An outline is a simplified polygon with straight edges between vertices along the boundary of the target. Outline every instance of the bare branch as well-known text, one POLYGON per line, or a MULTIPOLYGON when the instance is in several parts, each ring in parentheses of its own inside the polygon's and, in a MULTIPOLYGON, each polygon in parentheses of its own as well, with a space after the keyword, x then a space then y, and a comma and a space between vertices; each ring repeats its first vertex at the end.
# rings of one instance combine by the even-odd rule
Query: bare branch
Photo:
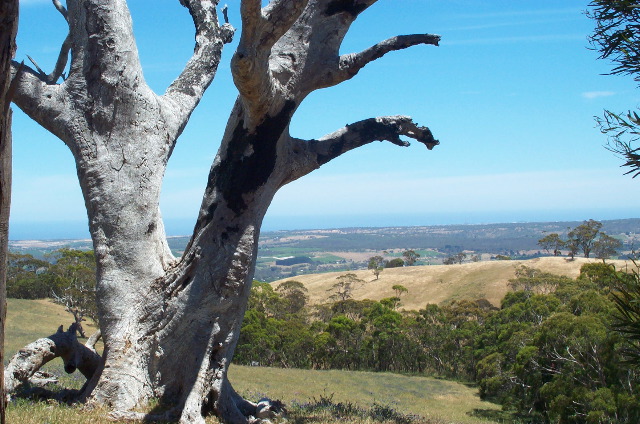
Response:
POLYGON ((85 346, 95 351, 95 345, 99 340, 101 337, 101 330, 99 329, 89 337, 85 343, 85 346))
POLYGON ((292 26, 304 11, 308 0, 275 0, 263 9, 260 8, 261 1, 251 0, 243 0, 241 9, 243 26, 240 42, 232 61, 232 71, 235 85, 238 89, 247 112, 247 125, 251 127, 257 125, 266 114, 269 108, 267 104, 275 97, 274 83, 269 66, 269 58, 273 47, 292 26))
MULTIPOLYGON (((27 56, 40 74, 41 79, 48 84, 56 84, 58 79, 63 76, 64 70, 67 64, 70 50, 71 50, 71 35, 69 31, 62 45, 53 71, 47 75, 45 71, 42 70, 33 58, 28 55, 27 56)), ((68 17, 66 8, 61 4, 59 0, 53 0, 53 3, 56 8, 62 15, 66 22, 68 23, 68 17)))
POLYGON ((59 0, 52 0, 55 8, 59 11, 67 22, 68 22, 68 17, 67 10, 62 4, 59 0))
POLYGON ((49 84, 55 84, 60 77, 64 77, 63 73, 68 61, 69 53, 71 49, 71 34, 68 34, 63 43, 57 60, 54 69, 51 74, 47 75, 47 80, 49 84))
POLYGON ((349 151, 375 141, 387 141, 402 147, 410 146, 409 142, 400 138, 402 136, 409 137, 423 144, 430 150, 439 143, 427 127, 418 126, 410 117, 399 115, 366 119, 346 126, 336 132, 329 134, 318 140, 306 141, 292 138, 293 163, 293 173, 287 177, 283 184, 290 182, 307 174, 335 158, 349 151))
POLYGON ((356 75, 361 69, 371 62, 380 58, 390 52, 404 49, 421 44, 438 46, 441 38, 439 35, 429 34, 415 34, 411 35, 403 35, 390 38, 372 46, 362 52, 347 54, 340 57, 339 62, 338 78, 335 84, 349 79, 356 75))
POLYGON ((235 29, 228 23, 220 25, 216 10, 218 0, 201 1, 195 0, 181 0, 181 4, 187 8, 192 17, 196 30, 195 38, 196 42, 194 53, 181 73, 168 88, 165 97, 174 101, 178 108, 176 112, 178 119, 178 125, 183 126, 194 109, 197 105, 216 74, 221 57, 223 45, 231 42, 235 29))
POLYGON ((44 79, 46 79, 46 74, 38 64, 32 57, 27 54, 28 55, 26 55, 29 60, 34 66, 38 72, 40 76, 44 79))
POLYGON ((67 104, 64 100, 65 93, 60 90, 61 85, 51 85, 37 72, 26 65, 13 61, 11 71, 14 78, 12 84, 15 84, 15 90, 12 99, 15 104, 37 122, 66 142, 70 142, 71 138, 68 134, 64 133, 64 125, 57 118, 66 111, 67 104))

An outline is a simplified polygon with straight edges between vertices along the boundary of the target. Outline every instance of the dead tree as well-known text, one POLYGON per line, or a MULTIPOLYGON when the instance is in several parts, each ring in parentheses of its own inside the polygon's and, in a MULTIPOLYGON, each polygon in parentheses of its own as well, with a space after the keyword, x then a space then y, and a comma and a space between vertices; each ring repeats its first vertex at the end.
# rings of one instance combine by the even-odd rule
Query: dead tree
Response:
MULTIPOLYGON (((11 112, 10 105, 12 93, 11 76, 11 62, 16 51, 15 41, 18 19, 18 0, 8 0, 0 3, 0 108, 1 112, 0 119, 0 391, 4 386, 3 376, 4 372, 4 334, 6 314, 6 269, 8 246, 8 233, 11 187, 11 112)), ((0 393, 0 424, 5 424, 5 396, 0 393)))
MULTIPOLYGON (((99 333, 88 339, 85 346, 78 342, 76 335, 77 328, 74 322, 66 332, 61 324, 57 332, 47 337, 36 340, 18 351, 13 357, 4 371, 4 383, 7 396, 15 391, 22 385, 32 380, 41 367, 52 360, 59 357, 63 360, 65 372, 72 373, 78 369, 89 381, 102 364, 101 357, 96 351, 94 346, 99 337, 99 333)), ((49 379, 44 382, 55 382, 49 379)))
MULTIPOLYGON (((192 111, 215 74, 223 44, 229 41, 233 32, 229 25, 220 25, 215 11, 218 1, 181 0, 193 17, 196 29, 196 50, 183 72, 161 96, 154 93, 144 81, 125 0, 67 0, 68 11, 60 8, 69 23, 70 68, 67 78, 58 85, 61 67, 52 75, 28 69, 21 78, 15 101, 22 110, 65 142, 74 155, 97 260, 97 295, 101 329, 106 348, 104 370, 94 376, 85 393, 90 402, 126 412, 156 396, 175 406, 172 412, 184 423, 203 423, 203 414, 213 411, 227 423, 250 423, 258 413, 257 405, 238 396, 226 378, 249 296, 262 220, 278 188, 311 172, 344 153, 375 141, 387 141, 402 147, 410 145, 405 138, 415 139, 430 149, 438 144, 428 128, 419 126, 406 116, 389 116, 365 119, 348 125, 318 139, 304 140, 289 134, 289 123, 300 104, 311 92, 349 80, 365 66, 388 53, 420 44, 438 45, 439 36, 425 34, 392 37, 358 53, 340 55, 340 45, 352 22, 377 0, 273 0, 263 9, 261 0, 241 0, 242 35, 231 64, 234 81, 239 93, 210 172, 193 235, 182 257, 175 259, 169 250, 159 209, 159 194, 166 163, 192 111)), ((61 61, 67 56, 63 46, 61 61)))

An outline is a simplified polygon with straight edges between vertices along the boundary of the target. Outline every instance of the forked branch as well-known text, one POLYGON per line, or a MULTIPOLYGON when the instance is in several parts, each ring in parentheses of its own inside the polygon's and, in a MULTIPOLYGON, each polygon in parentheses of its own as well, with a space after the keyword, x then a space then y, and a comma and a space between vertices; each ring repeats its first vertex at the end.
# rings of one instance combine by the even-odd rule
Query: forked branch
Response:
POLYGON ((308 0, 274 0, 262 10, 260 0, 242 0, 241 9, 243 27, 240 42, 231 64, 234 82, 239 91, 245 107, 249 113, 247 119, 249 127, 257 125, 267 112, 269 101, 275 96, 271 73, 269 69, 269 59, 272 48, 275 44, 293 25, 305 9, 308 0))
POLYGON ((194 53, 181 73, 168 88, 165 96, 175 101, 179 109, 178 113, 180 122, 186 121, 199 102, 206 89, 212 81, 216 73, 221 57, 223 45, 231 42, 235 30, 229 23, 220 24, 216 10, 219 0, 200 1, 196 0, 180 0, 181 4, 187 8, 193 20, 196 30, 195 38, 196 42, 194 53))
MULTIPOLYGON (((52 72, 47 75, 39 66, 34 59, 27 55, 29 59, 37 69, 37 73, 42 81, 49 85, 56 84, 59 78, 64 76, 64 70, 67 64, 70 50, 71 50, 71 35, 69 30, 60 50, 56 63, 52 72)), ((68 26, 68 23, 67 9, 61 4, 59 0, 53 0, 54 7, 59 11, 67 23, 68 26)))

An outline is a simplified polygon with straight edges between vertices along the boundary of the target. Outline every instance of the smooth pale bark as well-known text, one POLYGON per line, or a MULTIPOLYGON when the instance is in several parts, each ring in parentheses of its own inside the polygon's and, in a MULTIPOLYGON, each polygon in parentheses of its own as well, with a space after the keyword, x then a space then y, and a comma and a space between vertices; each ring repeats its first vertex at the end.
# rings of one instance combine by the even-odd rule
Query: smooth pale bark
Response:
POLYGON ((18 0, 7 0, 0 3, 0 139, 0 390, 3 390, 0 394, 0 423, 5 424, 5 410, 6 402, 4 392, 4 341, 6 312, 6 271, 8 244, 9 220, 11 193, 11 176, 12 172, 11 163, 11 112, 10 105, 12 92, 11 87, 11 62, 16 51, 15 40, 18 23, 18 0))
POLYGON ((11 359, 4 372, 5 389, 10 393, 31 379, 42 366, 54 359, 59 357, 63 359, 65 371, 69 374, 79 370, 87 379, 91 379, 101 364, 101 358, 93 346, 97 340, 93 337, 88 340, 86 345, 79 344, 76 335, 77 326, 73 323, 66 332, 61 325, 57 332, 47 337, 36 340, 18 351, 11 359))
POLYGON ((428 34, 393 37, 358 53, 339 55, 340 46, 350 24, 376 0, 273 0, 263 9, 260 0, 241 0, 243 33, 231 64, 235 84, 240 94, 231 112, 218 154, 212 165, 194 233, 182 257, 176 260, 169 251, 158 207, 160 188, 167 160, 190 114, 215 73, 223 43, 230 41, 231 27, 218 24, 214 2, 182 0, 192 14, 196 28, 196 51, 182 74, 161 97, 152 92, 144 82, 124 0, 68 0, 72 62, 68 78, 57 86, 46 73, 29 70, 21 79, 15 102, 28 114, 68 144, 75 157, 98 264, 97 290, 101 329, 105 343, 104 365, 94 376, 83 393, 90 403, 110 406, 120 418, 140 418, 140 414, 130 411, 155 396, 172 406, 163 418, 179 418, 182 423, 202 423, 204 414, 213 411, 227 423, 253 423, 264 407, 240 398, 226 378, 250 292, 262 219, 277 190, 346 152, 377 140, 408 147, 407 138, 415 139, 430 149, 438 144, 428 129, 403 116, 368 118, 315 140, 301 140, 289 135, 289 122, 302 101, 312 91, 348 80, 369 63, 390 52, 419 44, 437 44, 440 37, 428 34))

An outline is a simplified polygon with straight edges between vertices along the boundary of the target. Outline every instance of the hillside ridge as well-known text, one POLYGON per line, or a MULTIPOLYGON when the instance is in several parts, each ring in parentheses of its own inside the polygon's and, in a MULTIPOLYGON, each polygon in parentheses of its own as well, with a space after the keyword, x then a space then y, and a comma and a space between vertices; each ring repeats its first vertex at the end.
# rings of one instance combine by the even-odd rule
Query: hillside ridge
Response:
MULTIPOLYGON (((276 287, 283 282, 293 280, 301 282, 307 288, 310 304, 315 305, 327 302, 333 285, 337 282, 336 278, 347 273, 353 273, 365 282, 357 286, 353 291, 353 299, 358 300, 370 299, 375 300, 395 296, 392 286, 398 284, 405 287, 409 290, 401 299, 401 309, 410 310, 420 310, 428 304, 439 304, 457 300, 466 300, 486 299, 498 307, 502 299, 509 290, 508 283, 515 275, 516 268, 521 265, 547 272, 572 278, 578 277, 582 264, 601 261, 596 259, 576 258, 572 260, 562 257, 540 257, 527 260, 486 261, 449 265, 416 266, 384 269, 377 280, 371 270, 361 270, 302 275, 273 282, 276 287)), ((615 260, 607 260, 619 269, 632 265, 631 261, 615 260)))

